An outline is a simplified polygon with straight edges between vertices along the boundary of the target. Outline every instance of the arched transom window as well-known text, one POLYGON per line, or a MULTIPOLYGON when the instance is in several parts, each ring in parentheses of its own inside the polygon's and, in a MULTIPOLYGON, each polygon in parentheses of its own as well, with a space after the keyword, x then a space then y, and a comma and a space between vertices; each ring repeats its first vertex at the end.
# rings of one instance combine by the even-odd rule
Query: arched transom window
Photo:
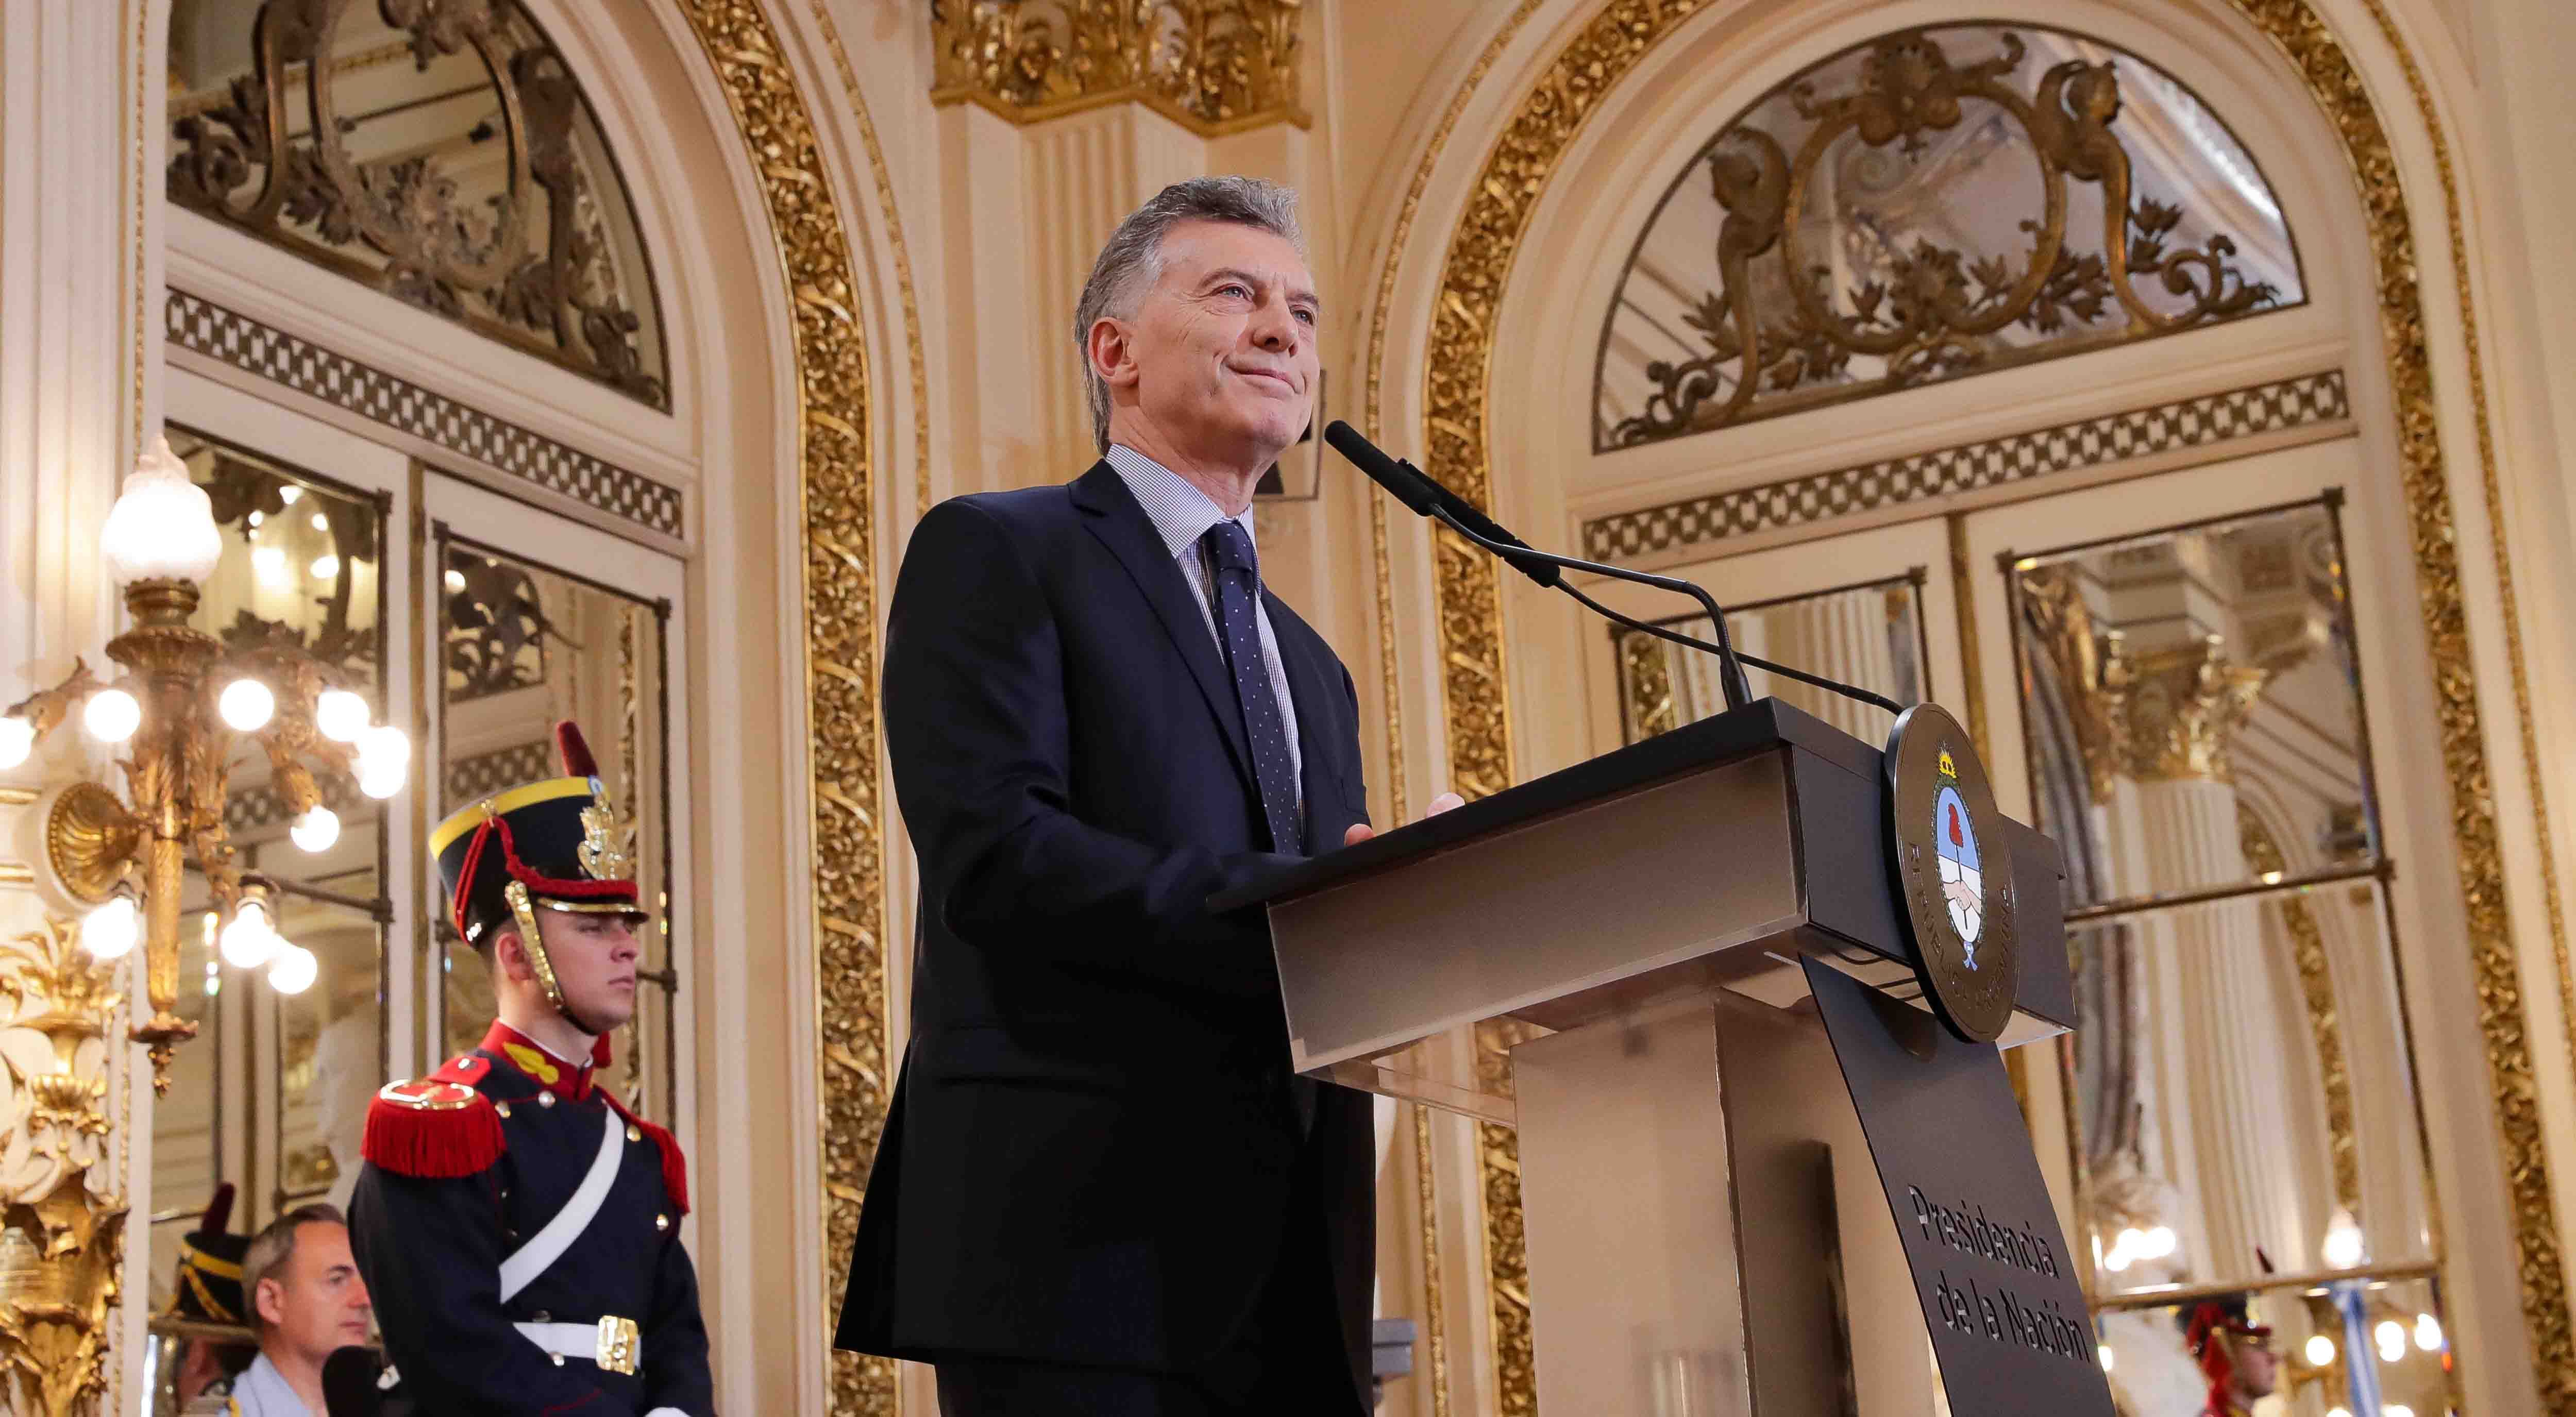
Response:
POLYGON ((1604 323, 1595 387, 1594 447, 1601 452, 2247 316, 2305 298, 2290 228, 2267 182, 2226 126, 2175 78, 2136 56, 2085 36, 2040 27, 1967 24, 1897 31, 1812 65, 1729 120, 1675 177, 1633 249, 1604 323))
POLYGON ((523 8, 510 0, 458 5, 422 0, 173 0, 171 25, 169 200, 487 335, 600 380, 655 408, 668 409, 668 373, 651 274, 628 192, 597 122, 570 69, 523 8))

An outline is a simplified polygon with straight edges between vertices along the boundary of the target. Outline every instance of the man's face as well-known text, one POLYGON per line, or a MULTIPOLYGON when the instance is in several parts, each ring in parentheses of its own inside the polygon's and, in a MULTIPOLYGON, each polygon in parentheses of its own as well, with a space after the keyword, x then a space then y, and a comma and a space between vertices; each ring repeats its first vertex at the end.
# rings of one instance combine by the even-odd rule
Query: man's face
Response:
POLYGON ((339 1347, 368 1343, 372 1308, 367 1288, 355 1265, 345 1226, 318 1220, 298 1226, 293 1252, 285 1263, 261 1278, 256 1302, 265 1325, 262 1347, 281 1346, 318 1363, 339 1347))
POLYGON ((1266 466, 1303 434, 1309 423, 1319 359, 1315 335, 1319 311, 1310 271, 1292 243, 1265 230, 1228 223, 1193 221, 1173 226, 1161 243, 1161 275, 1128 319, 1117 322, 1126 338, 1113 344, 1108 377, 1115 399, 1132 395, 1141 418, 1178 452, 1241 467, 1266 466))
POLYGON ((2236 1339, 2233 1346, 2234 1380, 2240 1397, 2251 1399, 2270 1395, 2278 1388, 2279 1360, 2268 1341, 2247 1336, 2236 1339))
POLYGON ((541 907, 535 912, 549 962, 569 1010, 585 1024, 606 1032, 626 1023, 635 1015, 639 948, 635 920, 627 916, 553 911, 541 907))

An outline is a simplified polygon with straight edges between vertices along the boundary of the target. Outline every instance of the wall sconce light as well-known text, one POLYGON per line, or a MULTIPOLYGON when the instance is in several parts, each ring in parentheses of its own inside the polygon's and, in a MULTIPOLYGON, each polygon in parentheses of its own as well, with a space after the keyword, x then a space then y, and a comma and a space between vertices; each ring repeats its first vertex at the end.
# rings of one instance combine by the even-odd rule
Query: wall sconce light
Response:
POLYGON ((157 1091, 165 1091, 172 1052, 196 1027, 175 1015, 183 874, 191 854, 227 922, 218 936, 223 957, 241 968, 267 967, 271 986, 286 994, 310 987, 319 966, 311 953, 278 937, 271 883, 241 871, 224 822, 232 757, 239 738, 255 739, 269 759, 271 786, 293 815, 292 839, 309 852, 327 850, 339 837, 339 818, 323 802, 315 767, 350 776, 370 798, 392 798, 409 779, 410 743, 398 729, 372 724, 367 702, 301 649, 272 640, 233 649, 188 623, 223 549, 208 497, 161 438, 127 479, 101 533, 101 552, 123 595, 133 626, 104 647, 124 676, 104 682, 81 660, 65 680, 16 704, 0 721, 0 771, 18 766, 76 710, 90 736, 119 750, 127 796, 85 780, 56 795, 44 821, 46 846, 56 876, 73 896, 95 907, 84 921, 82 940, 101 958, 144 946, 150 1015, 130 1035, 151 1049, 157 1091))

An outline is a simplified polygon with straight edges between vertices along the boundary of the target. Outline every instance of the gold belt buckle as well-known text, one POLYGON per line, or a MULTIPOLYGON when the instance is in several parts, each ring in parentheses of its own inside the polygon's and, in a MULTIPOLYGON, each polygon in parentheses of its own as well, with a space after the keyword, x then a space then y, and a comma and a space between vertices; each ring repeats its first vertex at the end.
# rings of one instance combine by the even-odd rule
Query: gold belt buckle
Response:
POLYGON ((631 1376, 638 1371, 640 1357, 640 1330, 634 1320, 614 1315, 604 1315, 597 1321, 596 1364, 601 1369, 631 1376))

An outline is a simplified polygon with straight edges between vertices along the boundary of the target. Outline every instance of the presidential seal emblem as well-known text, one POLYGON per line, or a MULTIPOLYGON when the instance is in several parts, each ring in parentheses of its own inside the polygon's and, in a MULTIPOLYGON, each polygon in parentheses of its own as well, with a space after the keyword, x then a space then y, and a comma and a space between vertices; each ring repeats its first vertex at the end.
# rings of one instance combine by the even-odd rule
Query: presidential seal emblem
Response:
POLYGON ((1919 978, 1936 1014, 1959 1036, 1973 1042, 1991 1042, 2002 1033, 2015 1007, 2019 973, 2014 929, 2011 867, 2002 833, 1988 829, 1999 820, 1985 772, 1963 727, 1936 704, 1919 704, 1900 717, 1885 749, 1888 831, 1893 888, 1916 953, 1919 978))

